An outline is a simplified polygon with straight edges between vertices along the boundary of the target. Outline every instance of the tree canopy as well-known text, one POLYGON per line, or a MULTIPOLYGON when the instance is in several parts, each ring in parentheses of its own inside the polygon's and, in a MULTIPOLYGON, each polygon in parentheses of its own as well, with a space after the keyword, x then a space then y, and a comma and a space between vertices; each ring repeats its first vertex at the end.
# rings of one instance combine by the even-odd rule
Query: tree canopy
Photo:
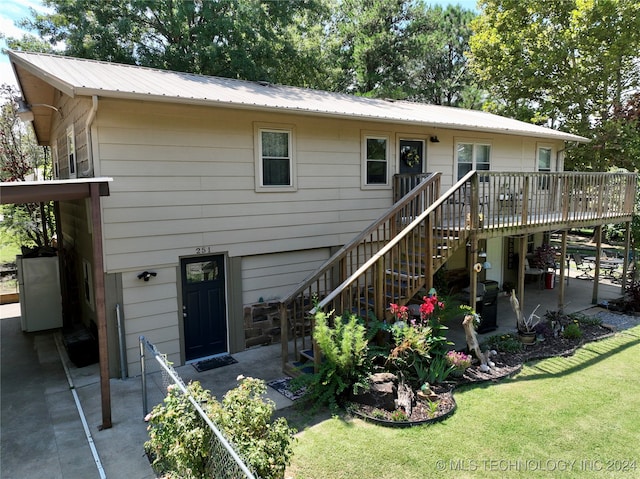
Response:
MULTIPOLYGON (((615 124, 609 124, 615 111, 640 85, 639 53, 640 45, 640 4, 635 0, 567 0, 552 2, 545 0, 480 0, 482 12, 472 23, 474 33, 470 40, 473 69, 493 99, 485 106, 491 110, 526 121, 541 123, 595 139, 600 131, 609 131, 615 124)), ((570 151, 568 166, 602 170, 611 165, 612 158, 606 157, 582 149, 576 153, 570 151)))
POLYGON ((638 169, 640 159, 630 156, 637 132, 618 117, 640 86, 640 4, 635 0, 479 0, 479 14, 457 6, 444 8, 419 0, 111 0, 43 0, 53 13, 34 13, 22 23, 39 35, 9 40, 10 47, 41 51, 63 44, 64 54, 201 74, 262 81, 353 93, 361 95, 484 109, 529 122, 546 125, 593 139, 593 145, 568 148, 565 167, 601 171, 615 165, 638 169))

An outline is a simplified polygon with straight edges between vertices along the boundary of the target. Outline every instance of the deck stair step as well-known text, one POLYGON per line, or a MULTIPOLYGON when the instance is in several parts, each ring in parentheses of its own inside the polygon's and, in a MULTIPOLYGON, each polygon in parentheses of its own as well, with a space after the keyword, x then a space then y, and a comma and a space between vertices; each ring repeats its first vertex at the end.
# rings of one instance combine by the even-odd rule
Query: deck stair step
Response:
POLYGON ((314 353, 313 349, 306 349, 308 350, 303 350, 299 352, 300 357, 300 361, 306 360, 311 361, 313 362, 314 358, 314 353))

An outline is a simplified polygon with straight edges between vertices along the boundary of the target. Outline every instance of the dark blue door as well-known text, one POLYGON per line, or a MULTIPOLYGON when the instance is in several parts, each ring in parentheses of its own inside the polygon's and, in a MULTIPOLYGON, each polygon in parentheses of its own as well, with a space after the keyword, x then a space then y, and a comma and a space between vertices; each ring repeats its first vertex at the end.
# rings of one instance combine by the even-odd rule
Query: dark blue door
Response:
POLYGON ((204 258, 200 257, 181 260, 183 300, 185 351, 187 361, 227 352, 227 328, 226 313, 224 255, 217 255, 204 258))

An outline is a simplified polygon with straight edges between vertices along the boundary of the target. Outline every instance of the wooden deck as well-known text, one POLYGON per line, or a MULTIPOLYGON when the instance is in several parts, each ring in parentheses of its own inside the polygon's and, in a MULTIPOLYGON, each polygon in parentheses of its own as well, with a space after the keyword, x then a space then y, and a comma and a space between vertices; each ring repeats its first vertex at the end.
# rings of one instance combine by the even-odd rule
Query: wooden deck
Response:
MULTIPOLYGON (((297 339, 303 340, 302 348, 307 348, 304 339, 314 327, 309 313, 316 309, 356 312, 365 318, 370 312, 380 319, 386 316, 389 302, 404 304, 423 288, 429 290, 433 285, 433 276, 459 248, 470 245, 470 265, 477 263, 478 240, 494 237, 522 236, 538 232, 567 231, 572 228, 617 223, 629 223, 633 215, 637 178, 635 174, 589 173, 501 173, 472 171, 446 192, 440 193, 440 174, 428 175, 391 207, 388 213, 334 255, 303 284, 281 301, 280 311, 282 331, 283 369, 293 373, 286 365, 290 359, 289 340, 294 342, 294 357, 298 356, 297 339)), ((524 270, 519 275, 523 284, 524 270)), ((475 280, 471 292, 475 296, 475 280)))

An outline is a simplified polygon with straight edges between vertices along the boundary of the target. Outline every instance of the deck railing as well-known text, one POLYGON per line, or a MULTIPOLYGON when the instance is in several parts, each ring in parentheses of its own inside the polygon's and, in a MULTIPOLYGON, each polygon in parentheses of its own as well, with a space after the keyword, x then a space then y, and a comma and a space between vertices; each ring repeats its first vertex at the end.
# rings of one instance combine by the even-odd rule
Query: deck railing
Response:
POLYGON ((312 326, 308 314, 313 305, 314 298, 323 299, 363 264, 428 206, 440 196, 441 173, 421 175, 421 181, 395 178, 394 188, 413 188, 390 208, 388 212, 350 242, 341 248, 313 273, 297 288, 281 299, 281 331, 283 347, 283 358, 288 357, 287 342, 291 338, 294 343, 294 351, 297 356, 299 346, 306 348, 306 339, 312 326))
POLYGON ((575 226, 592 225, 632 220, 637 177, 633 174, 587 173, 501 173, 472 171, 437 199, 416 191, 435 179, 420 184, 405 200, 398 202, 381 220, 339 252, 297 290, 282 300, 281 309, 283 369, 295 374, 287 365, 289 359, 289 339, 293 340, 295 360, 298 354, 298 340, 305 349, 305 339, 313 331, 311 309, 335 310, 337 314, 355 312, 365 318, 371 313, 380 318, 385 317, 390 302, 405 304, 421 289, 431 288, 433 275, 457 249, 466 245, 471 233, 477 238, 528 232, 531 228, 568 229, 575 226))
POLYGON ((476 208, 468 212, 478 221, 473 223, 480 229, 479 235, 499 236, 504 228, 544 228, 558 226, 559 228, 593 224, 617 222, 621 218, 630 218, 633 213, 635 188, 637 179, 635 174, 621 173, 511 173, 477 172, 477 199, 476 208))

